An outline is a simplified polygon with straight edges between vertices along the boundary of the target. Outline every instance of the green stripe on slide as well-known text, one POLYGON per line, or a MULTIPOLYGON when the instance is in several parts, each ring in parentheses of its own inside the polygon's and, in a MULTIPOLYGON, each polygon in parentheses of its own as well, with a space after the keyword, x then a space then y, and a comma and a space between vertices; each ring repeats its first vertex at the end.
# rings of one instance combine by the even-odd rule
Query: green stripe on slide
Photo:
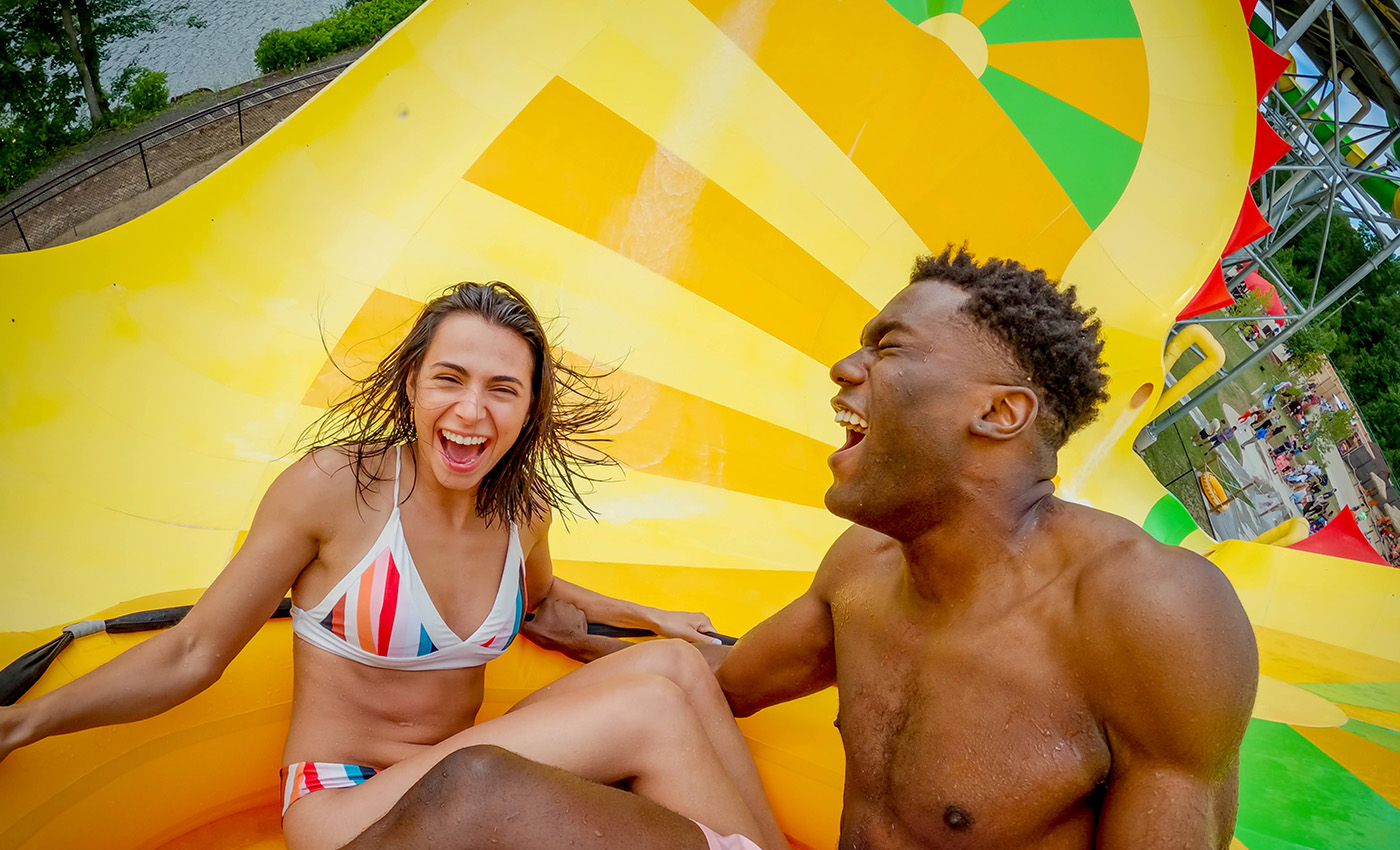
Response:
POLYGON ((889 4, 907 20, 917 25, 940 14, 961 12, 964 0, 886 0, 889 4))
POLYGON ((1059 183, 1090 227, 1097 228, 1121 198, 1136 166, 1142 146, 1139 142, 1092 116, 1015 77, 989 66, 981 78, 982 83, 1015 124, 1059 183))
POLYGON ((1178 499, 1172 493, 1165 493, 1152 507, 1142 524, 1144 530, 1160 542, 1170 545, 1177 545, 1187 536, 1198 529, 1196 522, 1178 499))
POLYGON ((980 29, 989 45, 1011 43, 1103 38, 1133 38, 1142 36, 1129 0, 1011 0, 983 23, 980 29))
POLYGON ((1235 834, 1252 850, 1279 850, 1297 848, 1325 848, 1329 850, 1400 847, 1400 812, 1376 792, 1287 725, 1256 719, 1250 721, 1241 754, 1239 815, 1235 834))

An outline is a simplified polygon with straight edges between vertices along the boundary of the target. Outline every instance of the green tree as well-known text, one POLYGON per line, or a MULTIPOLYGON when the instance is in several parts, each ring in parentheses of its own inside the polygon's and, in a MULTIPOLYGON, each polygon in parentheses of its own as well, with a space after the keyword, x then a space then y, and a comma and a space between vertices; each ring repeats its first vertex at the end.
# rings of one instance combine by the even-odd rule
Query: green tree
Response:
POLYGON ((1381 447, 1392 469, 1396 469, 1400 456, 1400 386, 1392 386, 1380 397, 1371 401, 1364 410, 1366 418, 1376 440, 1381 447))
POLYGON ((1287 343, 1290 353, 1290 358, 1286 364, 1295 381, 1299 381, 1315 374, 1320 371, 1330 355, 1337 348, 1338 336, 1336 330, 1327 323, 1314 322, 1305 326, 1293 335, 1287 343))
MULTIPOLYGON (((114 41, 151 30, 185 8, 172 0, 0 0, 0 142, 0 194, 9 192, 42 168, 56 151, 87 138, 94 130, 133 118, 133 110, 122 101, 120 86, 114 86, 110 96, 102 82, 104 64, 114 41)), ((140 68, 117 77, 130 85, 140 68)))
POLYGON ((0 19, 8 41, 21 45, 21 52, 16 58, 28 80, 0 79, 6 87, 23 82, 27 89, 44 86, 36 78, 41 74, 52 78, 69 94, 80 92, 87 107, 89 125, 97 129, 109 122, 112 112, 110 97, 103 84, 103 66, 113 42, 152 30, 185 8, 185 4, 151 0, 0 0, 0 19))
MULTIPOLYGON (((1327 234, 1326 249, 1322 264, 1322 273, 1318 281, 1316 297, 1320 299, 1342 282, 1375 252, 1374 241, 1366 232, 1357 230, 1338 207, 1333 210, 1330 230, 1327 234)), ((1313 279, 1316 272, 1328 216, 1320 215, 1311 221, 1282 252, 1299 277, 1289 280, 1290 287, 1306 305, 1313 291, 1313 279)))
MULTIPOLYGON (((1400 404, 1391 393, 1400 381, 1400 263, 1393 256, 1384 260, 1344 298, 1346 306, 1331 313, 1321 327, 1305 327, 1288 343, 1295 356, 1302 355, 1300 366, 1311 366, 1327 353, 1392 464, 1400 459, 1400 404)), ((1334 290, 1379 249, 1379 242, 1368 230, 1358 229, 1344 214, 1334 211, 1317 288, 1318 299, 1334 290)), ((1320 216, 1307 224, 1292 243, 1274 254, 1273 263, 1293 291, 1306 302, 1311 293, 1327 219, 1320 216)))
POLYGON ((1324 451, 1334 448, 1341 440, 1348 439, 1354 436, 1355 430, 1352 424, 1353 414, 1349 411, 1323 412, 1315 426, 1311 431, 1311 441, 1313 445, 1324 451))
POLYGON ((1266 306, 1262 298, 1252 290, 1246 289, 1240 296, 1236 297, 1233 304, 1225 309, 1228 315, 1239 318, 1261 316, 1266 314, 1266 306))
POLYGON ((0 0, 0 192, 6 192, 23 182, 51 152, 75 141, 85 133, 79 125, 76 99, 80 86, 76 72, 65 66, 59 57, 60 47, 39 4, 30 0, 0 0))
POLYGON ((101 69, 111 43, 116 40, 155 30, 157 25, 184 7, 159 8, 150 0, 52 0, 41 5, 56 7, 68 55, 82 82, 92 125, 97 128, 108 122, 111 112, 108 96, 101 83, 101 69))

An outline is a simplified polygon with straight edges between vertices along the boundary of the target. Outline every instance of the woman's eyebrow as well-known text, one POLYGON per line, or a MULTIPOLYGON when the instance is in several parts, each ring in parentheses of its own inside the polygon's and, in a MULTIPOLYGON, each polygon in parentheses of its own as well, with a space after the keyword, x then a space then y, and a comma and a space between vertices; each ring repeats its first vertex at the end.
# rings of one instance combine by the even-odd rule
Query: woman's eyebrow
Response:
POLYGON ((469 374, 465 368, 457 364, 446 361, 440 361, 433 364, 431 368, 435 368, 442 367, 459 373, 465 376, 469 374))
MULTIPOLYGON (((461 365, 446 361, 440 361, 431 365, 431 368, 443 367, 456 372, 464 376, 469 376, 469 371, 461 365)), ((491 381, 512 383, 524 387, 523 381, 514 375, 495 375, 491 381)))

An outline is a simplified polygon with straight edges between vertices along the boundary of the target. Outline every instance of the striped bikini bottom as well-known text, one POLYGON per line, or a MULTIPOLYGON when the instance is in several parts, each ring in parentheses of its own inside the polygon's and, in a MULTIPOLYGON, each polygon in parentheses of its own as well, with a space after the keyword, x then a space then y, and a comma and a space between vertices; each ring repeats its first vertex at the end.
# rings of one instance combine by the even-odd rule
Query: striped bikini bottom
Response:
POLYGON ((298 799, 312 792, 329 789, 341 789, 357 786, 376 774, 376 769, 359 765, 322 762, 299 762, 284 767, 280 772, 282 788, 282 812, 284 816, 289 806, 298 799))
MULTIPOLYGON (((281 774, 283 803, 282 810, 283 816, 292 802, 315 791, 356 787, 377 773, 373 768, 349 764, 322 762, 301 762, 292 764, 282 769, 281 774)), ((707 842, 709 850, 761 850, 756 843, 741 835, 720 835, 703 824, 693 821, 700 828, 707 842)))

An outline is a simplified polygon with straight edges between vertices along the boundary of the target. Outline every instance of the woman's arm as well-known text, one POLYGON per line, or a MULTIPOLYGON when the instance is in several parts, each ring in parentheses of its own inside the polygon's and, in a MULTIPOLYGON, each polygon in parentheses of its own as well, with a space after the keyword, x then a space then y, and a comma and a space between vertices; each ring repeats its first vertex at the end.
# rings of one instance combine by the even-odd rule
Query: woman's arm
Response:
POLYGON ((330 475, 319 469, 311 458, 304 458, 279 476, 263 498, 243 547, 179 624, 148 639, 82 677, 42 697, 0 709, 0 760, 16 749, 50 736, 94 727, 134 721, 157 715, 191 698, 216 682, 232 659, 270 617, 302 569, 315 558, 319 546, 320 510, 330 475))
POLYGON ((647 629, 665 637, 677 637, 693 642, 720 644, 719 640, 711 636, 715 630, 708 617, 702 613, 665 610, 613 598, 555 577, 549 598, 573 605, 585 614, 587 621, 625 628, 647 629))
MULTIPOLYGON (((582 612, 584 621, 626 628, 646 629, 665 637, 678 637, 695 643, 718 644, 718 640, 705 632, 714 633, 714 627, 706 615, 696 612, 669 611, 607 596, 558 578, 553 573, 548 541, 549 518, 528 531, 533 541, 526 559, 526 572, 530 603, 533 610, 548 599, 552 604, 549 620, 568 624, 567 607, 571 606, 582 612)), ((599 642, 590 640, 568 645, 574 650, 565 653, 577 658, 598 657, 627 645, 619 642, 599 645, 589 649, 581 644, 599 642)), ((527 635, 549 648, 565 651, 565 644, 550 645, 548 631, 527 629, 527 635)), ((598 641, 612 641, 606 637, 598 641)))

